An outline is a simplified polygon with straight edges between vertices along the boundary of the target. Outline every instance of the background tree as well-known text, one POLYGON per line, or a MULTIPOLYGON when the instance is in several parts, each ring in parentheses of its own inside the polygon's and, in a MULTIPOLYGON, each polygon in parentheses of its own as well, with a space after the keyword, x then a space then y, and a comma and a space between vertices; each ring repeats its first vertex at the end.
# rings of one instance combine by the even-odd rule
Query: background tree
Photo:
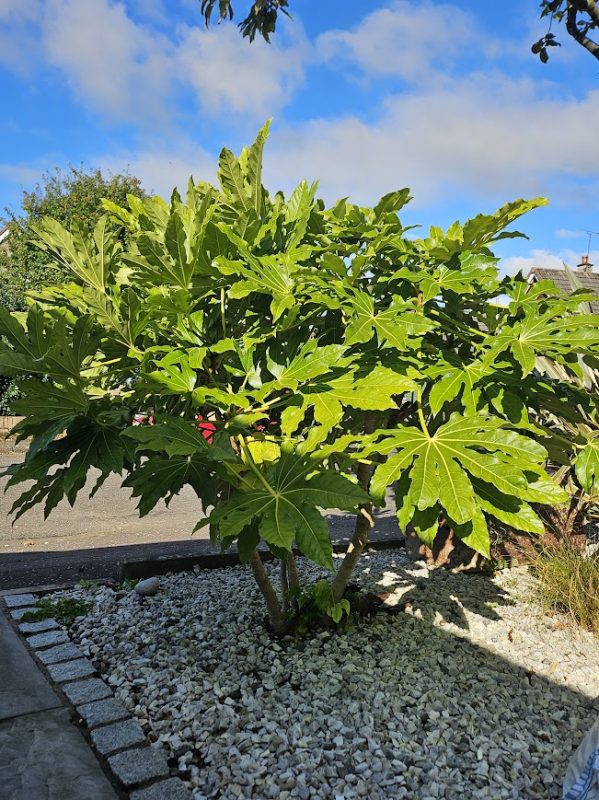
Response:
MULTIPOLYGON (((532 45, 532 52, 538 55, 544 64, 548 61, 548 47, 561 46, 551 29, 553 22, 564 25, 567 32, 575 41, 599 60, 599 44, 591 38, 590 34, 599 27, 599 5, 596 0, 541 0, 541 18, 549 18, 549 31, 532 45)), ((275 31, 279 11, 288 15, 289 0, 256 0, 251 6, 246 16, 239 25, 242 35, 253 41, 257 33, 261 35, 270 42, 270 35, 275 31)), ((216 6, 218 6, 218 21, 233 19, 234 11, 231 0, 201 0, 201 8, 208 26, 210 23, 216 6)))
MULTIPOLYGON (((107 198, 118 204, 126 203, 128 194, 142 198, 146 196, 139 179, 128 174, 104 175, 100 170, 86 171, 72 167, 66 171, 56 170, 52 173, 44 175, 40 184, 32 191, 24 192, 19 214, 7 208, 6 217, 9 227, 8 247, 0 249, 0 306, 12 311, 25 310, 25 292, 62 280, 67 277, 68 270, 58 264, 35 243, 37 238, 33 233, 33 226, 45 217, 51 217, 70 229, 74 224, 86 234, 92 231, 103 212, 101 198, 107 198)), ((13 383, 0 377, 0 413, 9 413, 11 401, 17 394, 13 383)))

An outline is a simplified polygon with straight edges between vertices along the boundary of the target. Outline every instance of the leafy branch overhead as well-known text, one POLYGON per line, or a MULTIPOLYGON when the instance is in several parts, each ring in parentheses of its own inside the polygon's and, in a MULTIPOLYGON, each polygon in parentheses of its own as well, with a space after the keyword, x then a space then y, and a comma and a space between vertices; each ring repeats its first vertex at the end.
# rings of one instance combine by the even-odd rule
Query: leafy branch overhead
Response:
MULTIPOLYGON (((568 35, 595 58, 599 58, 599 43, 592 37, 599 26, 599 6, 595 0, 541 0, 540 5, 541 10, 540 18, 549 20, 549 30, 533 44, 531 50, 544 63, 548 62, 550 49, 561 45, 552 29, 553 23, 564 26, 568 35)), ((276 29, 278 14, 282 12, 288 16, 289 0, 256 0, 251 5, 245 17, 238 25, 243 36, 253 41, 258 33, 268 42, 276 29)), ((208 27, 217 11, 219 22, 233 19, 234 11, 232 0, 201 0, 201 11, 208 27)))
POLYGON ((599 471, 594 434, 581 438, 579 425, 596 414, 597 396, 580 377, 598 361, 599 333, 596 316, 582 311, 592 298, 584 289, 565 296, 549 281, 531 288, 521 276, 501 278, 490 248, 496 240, 521 235, 506 228, 545 201, 524 199, 445 230, 434 226, 419 239, 407 234, 398 214, 410 199, 408 189, 389 192, 373 207, 360 207, 344 199, 328 209, 316 196, 316 186, 303 182, 287 197, 262 186, 262 158, 269 125, 238 158, 225 148, 219 159, 219 187, 190 180, 184 199, 176 189, 170 199, 129 197, 125 207, 108 200, 92 234, 45 218, 37 224, 38 246, 70 276, 66 283, 30 293, 25 312, 0 311, 0 373, 16 379, 23 396, 14 409, 24 416, 15 433, 32 442, 25 462, 8 467, 9 486, 24 486, 11 511, 18 516, 40 503, 48 515, 63 498, 73 504, 93 471, 96 492, 110 473, 122 475, 143 515, 187 486, 198 496, 198 527, 209 526, 210 537, 225 549, 235 543, 243 560, 251 563, 276 629, 284 627, 258 549, 267 547, 280 561, 289 587, 295 579, 293 548, 329 571, 335 568, 326 512, 336 508, 357 515, 352 543, 332 581, 316 594, 337 619, 350 573, 366 544, 373 511, 390 488, 396 493, 399 526, 413 529, 429 544, 443 518, 471 547, 488 556, 491 527, 497 522, 535 534, 543 533, 538 507, 562 503, 567 495, 546 471, 547 461, 572 465, 585 492, 596 486, 599 471), (538 373, 541 358, 555 366, 554 377, 538 373), (559 430, 553 422, 562 418, 571 428, 559 430))
MULTIPOLYGON (((271 34, 275 32, 278 13, 282 12, 288 15, 287 8, 289 4, 287 0, 256 0, 251 6, 246 16, 239 25, 242 35, 253 41, 258 32, 268 42, 271 34)), ((201 0, 201 10, 207 26, 209 25, 216 7, 218 8, 218 22, 228 19, 233 19, 234 12, 231 0, 201 0)))

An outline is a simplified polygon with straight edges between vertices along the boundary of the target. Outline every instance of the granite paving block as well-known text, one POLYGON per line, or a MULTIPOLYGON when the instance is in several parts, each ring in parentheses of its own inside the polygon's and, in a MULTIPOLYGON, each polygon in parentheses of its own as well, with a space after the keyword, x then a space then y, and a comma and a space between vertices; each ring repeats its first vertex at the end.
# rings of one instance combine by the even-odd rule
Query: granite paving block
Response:
POLYGON ((26 622, 20 623, 18 627, 25 635, 60 629, 60 627, 56 620, 50 618, 48 619, 42 620, 35 622, 26 622))
MULTIPOLYGON (((61 703, 21 639, 13 629, 5 614, 0 612, 0 720, 34 712, 59 707, 61 703)), ((0 796, 2 796, 2 781, 0 777, 0 796)))
POLYGON ((94 674, 95 670, 91 663, 86 658, 81 658, 73 661, 64 662, 48 665, 47 669, 51 678, 58 683, 70 681, 80 678, 88 677, 94 674))
POLYGON ((170 778, 170 779, 156 783, 149 787, 135 791, 130 794, 130 800, 191 800, 192 795, 179 778, 170 778))
POLYGON ((129 712, 123 704, 114 698, 108 698, 102 700, 86 703, 77 707, 77 711, 84 720, 88 728, 91 729, 101 725, 121 720, 129 716, 129 712))
POLYGON ((45 648, 66 643, 69 641, 68 637, 64 631, 60 630, 53 630, 33 635, 27 638, 27 644, 31 647, 35 649, 45 648))
POLYGON ((125 719, 125 720, 101 727, 91 731, 91 739, 96 748, 101 755, 108 755, 122 749, 146 743, 146 737, 139 723, 132 719, 125 719))
POLYGON ((169 770, 166 760, 160 753, 148 747, 138 749, 128 750, 109 757, 108 762, 110 768, 119 781, 126 787, 131 787, 143 782, 156 778, 168 776, 169 770))
POLYGON ((73 705, 79 705, 106 698, 112 696, 112 691, 103 680, 92 678, 64 684, 61 688, 62 690, 73 705))
POLYGON ((21 620, 24 614, 28 612, 36 612, 40 610, 33 606, 26 606, 28 607, 14 609, 10 611, 12 618, 16 620, 21 620))
POLYGON ((35 597, 31 594, 15 594, 11 595, 7 595, 3 598, 8 608, 12 609, 17 608, 21 608, 27 606, 33 606, 35 603, 35 597))
POLYGON ((68 642, 63 644, 43 650, 36 651, 36 655, 43 664, 47 665, 67 661, 72 661, 82 657, 81 651, 72 642, 68 642))
POLYGON ((0 723, 0 797, 5 800, 117 800, 117 795, 101 768, 96 757, 76 727, 70 723, 68 710, 61 708, 13 718, 0 723))

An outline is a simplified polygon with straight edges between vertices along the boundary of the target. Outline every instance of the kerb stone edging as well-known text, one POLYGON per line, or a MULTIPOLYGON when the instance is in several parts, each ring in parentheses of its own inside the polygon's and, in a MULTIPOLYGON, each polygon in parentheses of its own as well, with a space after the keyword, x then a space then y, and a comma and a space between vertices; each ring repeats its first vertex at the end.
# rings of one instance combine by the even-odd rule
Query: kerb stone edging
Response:
POLYGON ((112 690, 97 673, 93 665, 70 639, 64 629, 53 618, 36 622, 20 622, 23 612, 37 610, 34 605, 35 598, 31 592, 16 591, 1 597, 13 623, 40 667, 71 712, 71 716, 83 730, 98 759, 104 768, 112 777, 122 796, 127 796, 132 800, 191 800, 192 795, 179 777, 171 776, 165 756, 158 750, 150 746, 139 722, 131 716, 125 706, 115 698, 112 690))

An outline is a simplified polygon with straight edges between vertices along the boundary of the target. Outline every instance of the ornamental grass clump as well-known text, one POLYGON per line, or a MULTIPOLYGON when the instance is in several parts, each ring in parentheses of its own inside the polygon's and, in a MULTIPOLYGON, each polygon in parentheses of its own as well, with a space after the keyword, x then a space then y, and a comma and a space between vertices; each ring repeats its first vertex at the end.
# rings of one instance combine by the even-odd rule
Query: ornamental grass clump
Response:
POLYGON ((574 622, 584 628, 599 634, 599 551, 592 555, 584 555, 586 551, 567 539, 558 540, 534 550, 531 556, 532 568, 537 579, 535 591, 538 599, 546 613, 557 612, 569 615, 574 622))
POLYGON ((599 475, 597 440, 575 441, 543 420, 594 412, 597 395, 568 378, 599 353, 599 327, 596 315, 576 312, 592 295, 583 290, 566 297, 549 281, 530 287, 522 276, 501 277, 490 246, 500 239, 521 235, 504 229, 544 200, 510 202, 496 212, 417 238, 401 223, 399 212, 411 198, 407 189, 390 192, 371 208, 341 200, 328 209, 316 196, 317 184, 300 183, 288 198, 262 186, 262 156, 268 125, 238 159, 226 148, 219 157, 219 187, 190 180, 184 199, 176 189, 170 199, 129 197, 127 208, 105 200, 105 212, 91 236, 47 218, 36 227, 40 244, 71 276, 70 282, 29 294, 27 313, 0 312, 0 374, 18 378, 23 397, 14 411, 25 416, 13 433, 31 442, 25 462, 7 468, 8 485, 27 484, 11 509, 17 517, 40 503, 48 515, 64 497, 73 505, 92 469, 100 473, 92 494, 112 472, 122 475, 142 515, 189 484, 198 496, 198 527, 208 526, 213 544, 237 547, 242 562, 249 563, 265 601, 272 629, 281 634, 300 623, 299 598, 310 598, 318 612, 336 621, 348 615, 347 586, 368 540, 375 507, 383 504, 387 487, 395 489, 399 525, 431 544, 442 518, 465 543, 488 557, 490 521, 539 535, 545 528, 534 506, 564 503, 568 496, 545 469, 547 458, 576 466, 585 482, 594 483, 599 475), (325 510, 340 509, 356 515, 348 552, 335 564, 325 510), (295 561, 297 551, 331 574, 313 587, 301 586, 295 561), (266 546, 279 561, 280 587, 274 587, 259 553, 266 546), (561 365, 563 378, 544 378, 534 371, 539 356, 561 365))

